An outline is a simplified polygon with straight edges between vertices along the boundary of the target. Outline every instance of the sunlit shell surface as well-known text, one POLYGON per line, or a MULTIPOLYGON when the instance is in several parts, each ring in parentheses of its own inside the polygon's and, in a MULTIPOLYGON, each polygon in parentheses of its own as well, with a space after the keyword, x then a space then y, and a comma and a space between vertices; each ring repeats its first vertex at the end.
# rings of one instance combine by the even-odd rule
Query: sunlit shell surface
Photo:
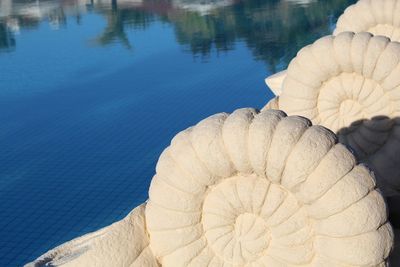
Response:
POLYGON ((361 0, 355 4, 348 7, 343 14, 339 17, 336 28, 334 32, 335 35, 345 31, 360 32, 369 32, 375 35, 380 35, 389 37, 393 41, 400 41, 400 0, 361 0))
POLYGON ((387 221, 385 204, 381 195, 375 188, 375 181, 369 170, 362 165, 357 165, 354 156, 341 144, 337 144, 336 135, 322 126, 311 126, 310 120, 295 116, 287 117, 285 113, 275 110, 267 110, 260 113, 252 109, 240 109, 231 114, 217 114, 178 134, 161 156, 149 192, 149 201, 146 207, 146 218, 152 251, 163 266, 344 266, 384 266, 392 246, 393 238, 391 226, 387 221))
POLYGON ((330 129, 339 135, 340 142, 349 145, 361 161, 367 163, 376 173, 378 185, 386 195, 396 194, 400 186, 400 68, 400 43, 390 42, 388 38, 377 36, 373 37, 370 33, 355 33, 344 32, 335 37, 329 36, 320 39, 313 44, 302 49, 292 61, 288 68, 288 73, 283 85, 283 92, 279 99, 279 108, 291 115, 300 115, 311 119, 313 123, 322 125, 330 129))
POLYGON ((124 219, 104 228, 92 233, 87 234, 65 243, 49 251, 31 263, 24 266, 27 267, 56 266, 71 267, 88 267, 92 266, 103 267, 119 266, 134 267, 158 267, 159 265, 150 248, 148 235, 146 230, 145 215, 145 204, 142 204, 131 211, 124 219))

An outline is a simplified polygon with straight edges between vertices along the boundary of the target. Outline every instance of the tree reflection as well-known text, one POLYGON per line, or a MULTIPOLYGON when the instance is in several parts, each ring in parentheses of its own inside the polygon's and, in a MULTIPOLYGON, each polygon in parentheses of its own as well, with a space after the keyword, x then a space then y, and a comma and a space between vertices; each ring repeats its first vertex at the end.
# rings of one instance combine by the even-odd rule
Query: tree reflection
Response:
MULTIPOLYGON (((74 6, 75 17, 80 18, 82 12, 95 12, 104 16, 107 23, 102 33, 94 39, 95 43, 102 46, 117 42, 131 50, 132 44, 128 37, 129 29, 146 29, 153 21, 160 20, 169 24, 174 28, 177 41, 195 55, 206 57, 213 51, 230 51, 238 41, 244 42, 251 50, 256 59, 266 62, 269 69, 273 71, 284 68, 299 49, 319 37, 330 33, 337 16, 349 5, 355 2, 355 0, 333 0, 303 1, 281 0, 248 0, 236 2, 232 0, 115 0, 106 5, 100 0, 91 0, 82 5, 81 0, 76 0, 71 5, 71 1, 61 2, 65 4, 64 9, 69 9, 74 6)), ((0 22, 0 47, 15 47, 15 41, 4 23, 0 22)), ((58 8, 57 13, 53 10, 46 15, 49 19, 66 24, 66 13, 58 8)), ((21 27, 36 26, 40 20, 26 20, 26 16, 17 16, 21 27)))
POLYGON ((123 9, 119 10, 117 5, 117 1, 113 0, 112 3, 111 10, 105 13, 107 25, 102 34, 97 38, 96 38, 95 42, 101 45, 106 45, 110 43, 118 41, 127 48, 131 50, 131 45, 128 38, 124 28, 126 18, 125 13, 123 9))
POLYGON ((5 51, 12 51, 15 47, 15 39, 13 35, 6 26, 6 25, 0 23, 0 52, 5 51))
POLYGON ((294 5, 286 1, 270 1, 251 0, 239 2, 229 7, 222 9, 217 9, 208 16, 202 16, 188 12, 181 16, 168 18, 175 26, 179 43, 189 46, 194 54, 199 53, 207 55, 214 46, 216 50, 228 50, 232 48, 236 40, 244 40, 256 59, 265 61, 270 67, 271 71, 276 71, 276 66, 282 65, 281 69, 285 66, 300 48, 308 44, 319 37, 331 33, 332 18, 336 18, 345 8, 354 1, 345 0, 327 1, 316 1, 306 6, 302 5, 294 5))
POLYGON ((128 49, 132 48, 131 44, 126 33, 126 29, 132 28, 137 29, 145 29, 149 25, 152 20, 152 15, 142 11, 135 6, 134 8, 130 8, 121 4, 121 6, 117 0, 112 0, 111 5, 111 9, 106 9, 100 10, 100 13, 104 15, 107 21, 107 25, 102 34, 95 39, 95 43, 102 45, 107 45, 113 43, 118 42, 128 49))

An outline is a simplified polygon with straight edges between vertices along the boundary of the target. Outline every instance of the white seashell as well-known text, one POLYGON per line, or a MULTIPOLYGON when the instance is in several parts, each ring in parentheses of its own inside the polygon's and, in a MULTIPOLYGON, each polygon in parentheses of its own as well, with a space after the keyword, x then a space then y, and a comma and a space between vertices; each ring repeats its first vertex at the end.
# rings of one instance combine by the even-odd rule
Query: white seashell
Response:
POLYGON ((146 207, 146 218, 152 251, 162 266, 304 266, 384 266, 393 244, 393 235, 391 227, 387 220, 386 207, 382 197, 376 189, 374 177, 364 165, 357 165, 354 157, 343 145, 337 144, 336 135, 322 126, 312 126, 309 120, 296 116, 288 117, 280 110, 267 110, 260 113, 253 109, 240 109, 231 114, 218 114, 205 119, 195 126, 178 134, 161 156, 149 192, 150 198, 146 207))
POLYGON ((279 99, 279 108, 291 115, 300 115, 311 119, 313 123, 323 125, 338 134, 340 142, 351 147, 360 161, 367 163, 376 174, 378 186, 386 196, 397 194, 400 187, 400 60, 400 43, 392 42, 387 38, 373 35, 369 33, 355 33, 346 32, 335 36, 328 36, 320 39, 313 44, 302 49, 292 61, 288 68, 288 74, 283 85, 283 91, 279 99))
POLYGON ((66 243, 49 251, 31 263, 24 266, 28 267, 53 266, 73 267, 77 266, 88 267, 93 266, 102 267, 119 266, 142 267, 157 267, 159 266, 149 246, 149 240, 147 234, 144 215, 145 203, 136 208, 122 220, 92 233, 87 234, 66 243))
POLYGON ((393 41, 400 41, 400 0, 359 0, 356 4, 349 6, 339 18, 334 33, 334 35, 347 31, 358 32, 369 32, 375 35, 379 35, 388 37, 393 41))

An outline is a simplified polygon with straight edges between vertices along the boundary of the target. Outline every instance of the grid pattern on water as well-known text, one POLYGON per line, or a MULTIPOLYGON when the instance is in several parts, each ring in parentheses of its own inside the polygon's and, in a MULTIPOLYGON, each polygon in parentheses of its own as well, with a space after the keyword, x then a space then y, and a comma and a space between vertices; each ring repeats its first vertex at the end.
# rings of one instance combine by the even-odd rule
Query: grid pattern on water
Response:
MULTIPOLYGON (((7 117, 0 115, 0 146, 2 150, 0 154, 0 266, 20 266, 34 259, 53 247, 81 235, 108 225, 122 218, 132 209, 147 199, 148 188, 159 155, 177 132, 214 113, 225 111, 229 112, 239 107, 250 106, 260 107, 271 97, 262 81, 265 73, 261 64, 248 60, 246 64, 230 66, 230 71, 212 69, 212 64, 195 64, 208 79, 194 81, 190 75, 182 76, 179 82, 172 80, 158 85, 150 91, 132 89, 129 84, 139 87, 144 84, 151 84, 152 77, 136 74, 127 80, 107 77, 92 84, 82 84, 76 87, 61 89, 53 93, 27 98, 22 102, 0 102, 0 112, 7 113, 7 117), (248 73, 241 80, 235 80, 239 73, 248 73), (145 77, 140 80, 136 77, 145 77)), ((171 71, 176 55, 164 61, 170 63, 168 74, 179 78, 182 70, 171 71)), ((118 73, 117 77, 129 77, 131 69, 124 73, 118 73)), ((150 69, 143 68, 143 73, 150 73, 150 69)), ((188 68, 187 73, 199 71, 188 68)), ((213 68, 220 69, 221 65, 215 64, 213 68)))

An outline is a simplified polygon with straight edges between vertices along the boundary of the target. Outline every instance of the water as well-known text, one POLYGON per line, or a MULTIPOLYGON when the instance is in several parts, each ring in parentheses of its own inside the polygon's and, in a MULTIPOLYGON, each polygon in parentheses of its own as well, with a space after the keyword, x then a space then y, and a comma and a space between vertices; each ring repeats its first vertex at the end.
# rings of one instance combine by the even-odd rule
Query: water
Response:
POLYGON ((242 107, 261 107, 273 96, 262 80, 268 75, 285 68, 299 49, 331 31, 339 14, 354 1, 344 0, 247 0, 243 1, 229 0, 170 0, 76 1, 72 0, 52 1, 0 0, 0 266, 19 266, 33 259, 55 246, 85 233, 98 229, 124 217, 131 209, 146 200, 148 187, 158 156, 176 133, 217 112, 229 112, 242 107))

